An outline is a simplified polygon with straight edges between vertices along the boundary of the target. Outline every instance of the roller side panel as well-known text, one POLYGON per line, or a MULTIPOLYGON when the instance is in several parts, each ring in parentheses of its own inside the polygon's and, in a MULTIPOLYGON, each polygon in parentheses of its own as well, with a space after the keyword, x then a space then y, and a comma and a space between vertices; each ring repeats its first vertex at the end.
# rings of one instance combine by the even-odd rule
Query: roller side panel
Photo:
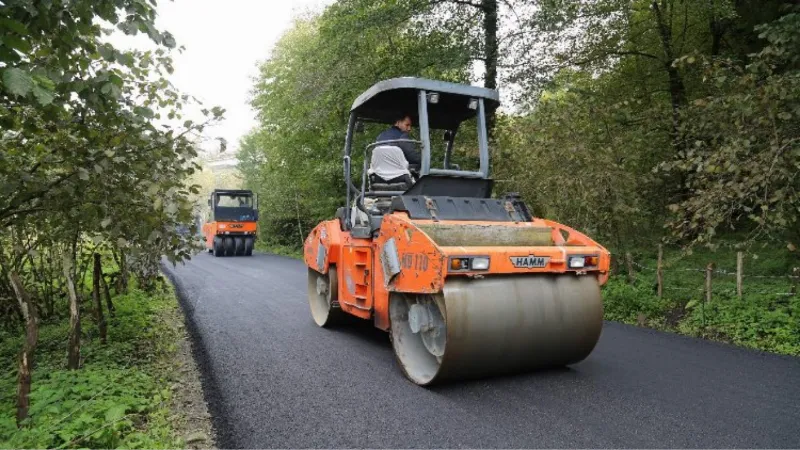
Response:
POLYGON ((318 224, 308 235, 304 243, 304 261, 308 267, 312 268, 318 272, 323 274, 327 273, 330 264, 337 264, 339 261, 342 241, 346 236, 349 237, 349 233, 341 231, 338 224, 338 220, 330 220, 318 224))
MULTIPOLYGON (((321 274, 327 274, 332 265, 337 266, 338 298, 352 298, 348 286, 348 281, 343 274, 349 273, 351 277, 350 281, 355 291, 355 282, 371 284, 369 280, 361 279, 357 280, 353 279, 355 273, 363 271, 362 266, 356 266, 354 260, 348 265, 344 265, 343 252, 345 248, 354 246, 370 248, 371 240, 353 239, 348 232, 342 231, 337 220, 329 220, 321 223, 310 232, 304 243, 304 261, 309 268, 321 274)), ((341 311, 363 319, 368 319, 372 317, 372 310, 353 301, 349 303, 340 302, 341 311)))
POLYGON ((373 244, 375 253, 373 275, 373 302, 375 327, 388 331, 390 326, 389 311, 389 292, 434 293, 441 291, 444 281, 443 257, 427 236, 415 228, 404 213, 395 213, 384 217, 379 234, 373 244))

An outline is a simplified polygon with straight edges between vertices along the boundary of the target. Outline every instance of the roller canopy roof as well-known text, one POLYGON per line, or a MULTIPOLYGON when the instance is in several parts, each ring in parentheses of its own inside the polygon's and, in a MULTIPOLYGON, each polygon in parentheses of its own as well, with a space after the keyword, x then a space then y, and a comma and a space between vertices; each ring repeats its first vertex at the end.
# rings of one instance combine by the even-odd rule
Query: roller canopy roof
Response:
POLYGON ((429 94, 439 93, 438 103, 428 103, 428 111, 429 127, 433 129, 455 130, 462 121, 475 117, 478 111, 469 107, 471 99, 484 99, 484 105, 487 113, 497 108, 500 104, 498 91, 480 87, 420 78, 405 77, 386 80, 377 83, 359 96, 354 102, 351 109, 360 120, 383 123, 393 123, 398 113, 408 113, 414 121, 414 125, 418 125, 418 91, 423 90, 429 94))
POLYGON ((250 190, 245 190, 225 189, 215 189, 212 194, 229 195, 239 196, 246 195, 252 195, 252 191, 250 190))

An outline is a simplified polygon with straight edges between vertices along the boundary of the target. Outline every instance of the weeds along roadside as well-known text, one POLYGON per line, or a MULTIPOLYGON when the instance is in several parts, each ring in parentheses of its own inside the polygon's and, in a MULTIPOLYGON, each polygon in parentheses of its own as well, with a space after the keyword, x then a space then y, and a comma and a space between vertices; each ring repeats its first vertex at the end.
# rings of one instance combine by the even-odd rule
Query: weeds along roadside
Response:
POLYGON ((617 269, 603 289, 604 315, 609 320, 728 343, 747 348, 785 355, 800 356, 800 281, 796 267, 800 267, 797 254, 778 247, 767 247, 743 253, 741 262, 737 261, 737 249, 721 249, 717 251, 698 250, 688 254, 674 249, 664 250, 661 280, 662 296, 658 295, 658 263, 656 246, 650 249, 641 249, 630 252, 631 264, 627 264, 625 253, 613 255, 618 259, 617 269), (737 283, 737 271, 741 268, 741 297, 737 283), (709 295, 706 283, 710 283, 711 291, 709 295))
POLYGON ((41 324, 30 397, 29 417, 19 429, 15 421, 17 374, 17 358, 22 339, 18 333, 3 332, 0 347, 0 361, 7 369, 0 378, 0 447, 7 448, 182 448, 186 445, 181 430, 184 420, 181 411, 174 411, 174 397, 180 380, 175 356, 183 333, 183 322, 172 285, 164 283, 153 293, 146 293, 138 288, 134 281, 128 294, 114 295, 115 316, 108 319, 108 337, 106 345, 100 342, 97 324, 91 317, 91 308, 88 301, 81 302, 85 310, 81 351, 81 368, 69 371, 66 367, 66 346, 69 324, 63 319, 41 324))

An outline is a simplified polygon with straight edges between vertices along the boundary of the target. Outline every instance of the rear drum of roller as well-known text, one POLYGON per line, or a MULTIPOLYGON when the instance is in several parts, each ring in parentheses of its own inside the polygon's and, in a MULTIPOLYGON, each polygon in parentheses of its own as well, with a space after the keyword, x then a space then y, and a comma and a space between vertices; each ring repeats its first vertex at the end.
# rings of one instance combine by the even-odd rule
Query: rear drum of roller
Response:
POLYGON ((603 311, 598 280, 593 276, 544 275, 495 276, 477 280, 451 277, 446 282, 442 293, 431 295, 392 293, 390 301, 391 336, 396 357, 407 377, 417 384, 424 385, 448 379, 462 379, 521 372, 573 364, 585 359, 595 347, 601 333, 603 311))

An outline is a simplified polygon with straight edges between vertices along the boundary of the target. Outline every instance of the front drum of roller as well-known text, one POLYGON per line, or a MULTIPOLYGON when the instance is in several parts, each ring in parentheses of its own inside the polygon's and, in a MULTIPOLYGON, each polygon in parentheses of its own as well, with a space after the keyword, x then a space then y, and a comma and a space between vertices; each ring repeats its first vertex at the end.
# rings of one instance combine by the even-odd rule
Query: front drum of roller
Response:
POLYGON ((592 276, 542 274, 538 275, 491 276, 481 279, 449 277, 441 293, 432 295, 392 293, 390 301, 391 336, 396 357, 407 377, 417 384, 426 385, 445 380, 463 379, 524 372, 573 364, 585 359, 592 351, 599 339, 603 322, 603 309, 598 280, 592 276))

